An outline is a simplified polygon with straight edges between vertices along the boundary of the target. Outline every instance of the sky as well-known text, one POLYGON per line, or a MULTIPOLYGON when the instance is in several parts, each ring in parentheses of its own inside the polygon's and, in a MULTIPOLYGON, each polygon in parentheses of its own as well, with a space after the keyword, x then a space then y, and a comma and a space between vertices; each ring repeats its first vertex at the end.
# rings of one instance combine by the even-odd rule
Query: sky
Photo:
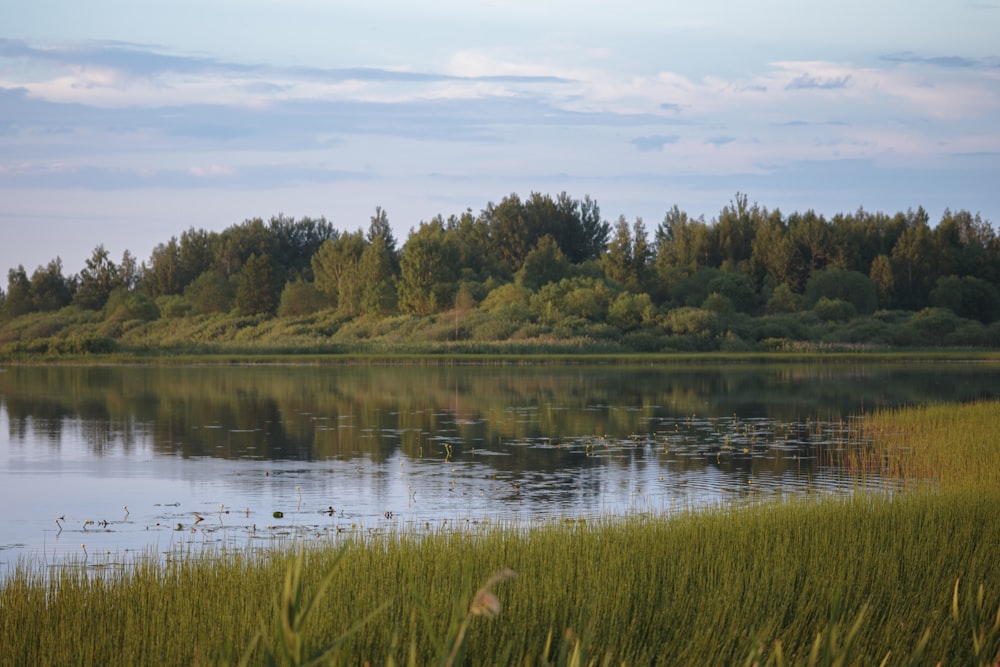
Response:
POLYGON ((6 289, 7 270, 23 264, 28 274, 58 257, 67 276, 78 273, 101 244, 117 262, 125 250, 147 262, 154 247, 191 228, 219 231, 252 218, 323 216, 339 230, 366 229, 377 205, 385 209, 400 243, 423 221, 486 207, 512 193, 592 196, 606 220, 641 218, 652 231, 672 206, 710 221, 740 193, 770 210, 847 214, 860 208, 892 214, 922 205, 935 223, 946 208, 979 213, 997 229, 1000 216, 1000 0, 697 0, 391 1, 281 0, 36 0, 2 3, 0 16, 0 288, 6 289))

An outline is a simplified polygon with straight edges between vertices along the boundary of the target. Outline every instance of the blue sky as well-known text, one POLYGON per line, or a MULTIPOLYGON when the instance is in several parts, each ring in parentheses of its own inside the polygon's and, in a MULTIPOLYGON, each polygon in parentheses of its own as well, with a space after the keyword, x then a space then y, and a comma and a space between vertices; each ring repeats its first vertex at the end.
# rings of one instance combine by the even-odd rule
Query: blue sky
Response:
POLYGON ((5 290, 7 269, 23 264, 28 272, 60 256, 67 275, 78 272, 100 243, 118 260, 125 248, 145 262, 155 245, 192 227, 220 230, 254 216, 324 216, 340 230, 366 226, 376 206, 385 208, 401 242, 423 220, 482 208, 514 191, 593 196, 607 219, 642 217, 652 230, 672 205, 710 221, 737 193, 784 213, 813 209, 828 216, 861 208, 889 213, 924 205, 934 223, 946 207, 978 212, 997 227, 1000 217, 1000 0, 871 0, 646 1, 322 2, 318 0, 147 0, 143 2, 35 0, 0 7, 0 282, 5 290))

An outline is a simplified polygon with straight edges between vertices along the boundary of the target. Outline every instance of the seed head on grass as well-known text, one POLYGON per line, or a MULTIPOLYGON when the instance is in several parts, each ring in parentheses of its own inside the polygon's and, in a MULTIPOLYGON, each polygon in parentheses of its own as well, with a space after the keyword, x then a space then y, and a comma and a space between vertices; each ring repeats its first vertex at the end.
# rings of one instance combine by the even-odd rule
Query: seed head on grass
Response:
POLYGON ((452 642, 450 651, 444 662, 445 667, 453 667, 463 647, 468 629, 473 617, 493 618, 500 613, 502 606, 499 600, 492 592, 492 587, 502 581, 512 578, 516 573, 512 570, 507 568, 492 575, 479 589, 474 595, 467 613, 463 619, 452 642))

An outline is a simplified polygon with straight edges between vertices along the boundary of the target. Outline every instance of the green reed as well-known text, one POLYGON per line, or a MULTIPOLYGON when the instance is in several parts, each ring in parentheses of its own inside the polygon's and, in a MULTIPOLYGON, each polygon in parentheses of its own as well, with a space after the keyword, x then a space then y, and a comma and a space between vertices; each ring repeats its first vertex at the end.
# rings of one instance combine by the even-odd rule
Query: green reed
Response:
POLYGON ((1000 646, 990 611, 1000 609, 1000 492, 960 488, 935 494, 916 492, 894 500, 881 495, 729 508, 665 519, 639 516, 599 521, 556 523, 527 530, 512 524, 481 532, 443 531, 423 536, 403 532, 345 539, 341 544, 308 547, 289 598, 287 580, 296 556, 286 552, 215 552, 162 563, 147 560, 121 570, 93 571, 93 563, 49 571, 26 562, 8 575, 0 589, 0 661, 4 664, 236 664, 306 664, 275 656, 323 656, 323 664, 445 664, 452 653, 467 664, 543 664, 569 662, 574 650, 594 660, 631 664, 735 664, 752 655, 762 664, 780 654, 790 664, 806 664, 818 636, 851 633, 852 664, 877 664, 890 653, 890 664, 905 664, 915 652, 953 664, 975 664, 973 635, 982 636, 980 655, 992 658, 1000 646), (509 569, 518 576, 495 583, 490 592, 498 604, 492 618, 469 614, 483 582, 509 569), (313 605, 289 632, 280 621, 283 610, 306 599, 313 605), (957 617, 951 612, 955 582, 960 581, 957 617))
POLYGON ((929 482, 949 487, 959 485, 1000 486, 1000 405, 1000 401, 986 400, 965 404, 941 404, 876 412, 865 420, 864 436, 873 444, 865 450, 868 462, 862 464, 881 468, 883 473, 909 483, 929 482))
POLYGON ((922 664, 993 665, 1000 657, 1000 498, 996 402, 916 409, 870 415, 863 424, 871 461, 907 480, 934 480, 904 491, 724 507, 666 517, 636 515, 594 520, 570 519, 538 525, 495 524, 490 527, 343 535, 302 549, 211 551, 163 561, 155 555, 117 566, 96 556, 58 567, 23 560, 0 581, 0 664, 67 665, 310 664, 526 664, 597 664, 918 665, 922 664))

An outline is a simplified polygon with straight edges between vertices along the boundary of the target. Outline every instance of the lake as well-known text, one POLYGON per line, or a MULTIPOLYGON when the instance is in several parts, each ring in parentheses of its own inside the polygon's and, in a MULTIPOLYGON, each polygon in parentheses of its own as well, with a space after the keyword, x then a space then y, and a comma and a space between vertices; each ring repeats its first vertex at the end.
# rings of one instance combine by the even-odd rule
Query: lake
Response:
POLYGON ((638 512, 661 513, 765 497, 841 493, 887 484, 874 476, 859 480, 837 466, 837 451, 858 441, 858 416, 875 408, 1000 396, 1000 366, 988 363, 828 364, 497 365, 105 366, 8 366, 0 372, 0 566, 28 557, 52 564, 81 556, 91 563, 121 562, 136 553, 173 554, 203 547, 265 545, 299 537, 324 538, 346 532, 486 526, 498 522, 572 521, 638 512))

